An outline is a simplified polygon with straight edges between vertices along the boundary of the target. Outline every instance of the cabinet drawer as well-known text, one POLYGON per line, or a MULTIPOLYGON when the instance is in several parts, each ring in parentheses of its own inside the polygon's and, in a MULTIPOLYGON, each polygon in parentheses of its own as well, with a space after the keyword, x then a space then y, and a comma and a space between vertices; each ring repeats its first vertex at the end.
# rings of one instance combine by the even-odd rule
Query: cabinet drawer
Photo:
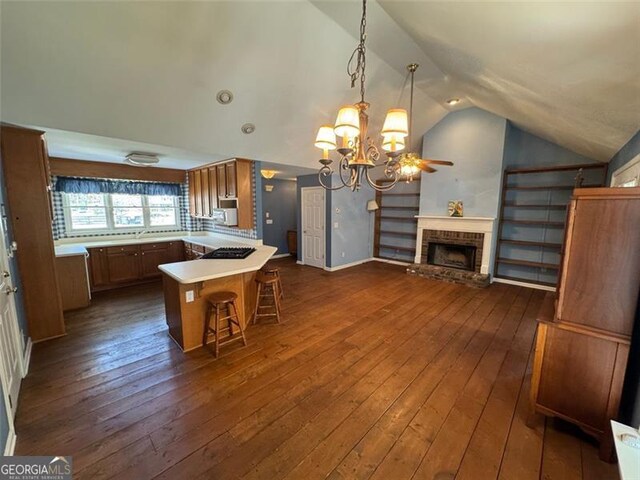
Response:
POLYGON ((159 242, 161 243, 143 244, 140 246, 142 251, 149 251, 166 249, 170 246, 169 242, 159 242))
POLYGON ((109 247, 106 249, 108 254, 130 253, 135 253, 138 251, 139 247, 138 245, 124 245, 126 246, 109 247))

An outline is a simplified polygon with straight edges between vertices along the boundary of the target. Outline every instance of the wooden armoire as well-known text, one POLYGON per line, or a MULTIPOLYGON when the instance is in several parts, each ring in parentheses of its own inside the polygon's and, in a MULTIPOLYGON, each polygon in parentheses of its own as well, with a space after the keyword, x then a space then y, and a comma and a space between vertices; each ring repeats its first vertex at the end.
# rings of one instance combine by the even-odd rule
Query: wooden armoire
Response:
POLYGON ((603 460, 611 460, 613 445, 609 421, 617 417, 625 374, 633 326, 640 288, 640 187, 626 188, 591 188, 575 190, 570 204, 557 294, 548 294, 539 314, 533 376, 531 388, 531 400, 534 411, 562 418, 577 425, 583 430, 600 440, 600 455, 603 460))
POLYGON ((35 342, 65 335, 65 328, 61 300, 55 266, 55 255, 52 228, 51 178, 49 170, 49 161, 44 136, 44 132, 1 123, 0 128, 0 143, 3 171, 7 196, 5 200, 9 207, 13 238, 17 245, 16 255, 23 289, 22 293, 30 338, 35 342))

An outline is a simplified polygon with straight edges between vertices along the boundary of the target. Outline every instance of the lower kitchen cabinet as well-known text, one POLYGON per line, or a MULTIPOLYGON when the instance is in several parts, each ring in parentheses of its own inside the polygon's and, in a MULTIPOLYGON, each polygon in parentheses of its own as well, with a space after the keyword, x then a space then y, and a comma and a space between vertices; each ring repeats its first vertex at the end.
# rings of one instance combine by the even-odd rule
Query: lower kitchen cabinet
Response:
POLYGON ((181 241, 172 241, 134 245, 126 245, 114 247, 89 248, 89 264, 91 287, 92 291, 102 290, 129 285, 160 278, 160 273, 157 267, 162 264, 177 262, 184 260, 183 246, 181 241))

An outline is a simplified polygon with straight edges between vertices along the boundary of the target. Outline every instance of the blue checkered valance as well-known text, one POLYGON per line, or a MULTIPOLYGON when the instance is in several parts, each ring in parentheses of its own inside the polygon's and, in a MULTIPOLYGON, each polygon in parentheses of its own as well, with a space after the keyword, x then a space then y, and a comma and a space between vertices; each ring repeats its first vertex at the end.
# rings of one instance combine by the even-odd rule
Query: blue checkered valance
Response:
POLYGON ((85 193, 83 194, 98 193, 132 194, 139 195, 163 195, 180 196, 180 184, 172 183, 148 182, 120 180, 97 179, 68 177, 57 177, 55 187, 55 191, 67 193, 85 193))

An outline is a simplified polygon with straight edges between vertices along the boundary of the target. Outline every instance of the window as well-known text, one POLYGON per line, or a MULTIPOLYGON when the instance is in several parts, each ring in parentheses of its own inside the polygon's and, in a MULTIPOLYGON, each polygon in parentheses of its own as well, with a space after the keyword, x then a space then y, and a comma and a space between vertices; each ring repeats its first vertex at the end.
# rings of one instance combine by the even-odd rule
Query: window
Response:
POLYGON ((63 193, 63 201, 64 215, 67 232, 74 233, 119 233, 129 231, 152 230, 170 230, 179 228, 178 197, 167 195, 95 194, 63 193))

